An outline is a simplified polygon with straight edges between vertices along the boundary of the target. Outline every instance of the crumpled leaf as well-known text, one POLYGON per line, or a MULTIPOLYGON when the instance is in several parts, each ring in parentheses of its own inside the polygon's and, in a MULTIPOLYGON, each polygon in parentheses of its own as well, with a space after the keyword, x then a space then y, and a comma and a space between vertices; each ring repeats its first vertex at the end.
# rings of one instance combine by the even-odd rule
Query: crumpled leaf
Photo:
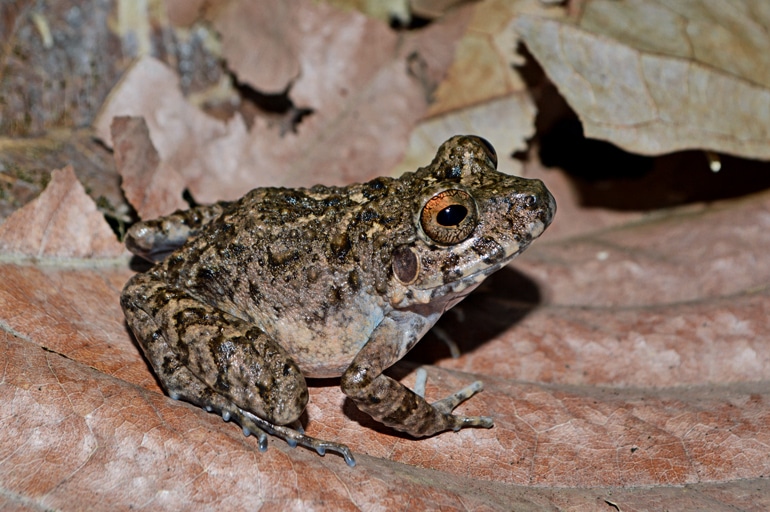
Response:
POLYGON ((586 136, 609 141, 629 151, 644 154, 657 154, 687 149, 706 149, 759 159, 770 159, 770 61, 766 50, 770 45, 770 37, 764 29, 770 22, 770 9, 766 3, 746 1, 726 3, 715 0, 691 3, 662 3, 650 0, 588 0, 577 25, 525 15, 513 24, 529 49, 581 120, 586 136))
MULTIPOLYGON (((535 121, 536 109, 530 92, 515 65, 521 64, 523 59, 516 51, 518 37, 511 25, 517 16, 528 13, 557 18, 563 16, 563 8, 549 8, 539 0, 488 0, 475 5, 466 32, 458 44, 455 57, 445 79, 441 82, 425 119, 416 126, 411 135, 406 155, 390 174, 396 176, 424 164, 432 159, 436 147, 453 135, 460 133, 479 133, 492 143, 500 156, 499 171, 522 176, 521 162, 508 156, 527 149, 529 140, 535 133, 535 121)), ((428 5, 420 5, 420 9, 427 9, 428 5)))
POLYGON ((141 218, 150 219, 169 214, 180 209, 186 209, 190 206, 183 200, 184 180, 180 173, 171 167, 167 161, 161 163, 157 152, 153 146, 145 120, 140 117, 114 117, 111 129, 116 166, 122 178, 122 188, 127 199, 141 218))
POLYGON ((312 185, 316 183, 339 184, 365 180, 383 174, 400 160, 410 130, 427 109, 429 94, 451 62, 453 43, 461 34, 466 22, 461 10, 419 32, 400 37, 383 24, 355 12, 341 12, 329 6, 298 0, 289 3, 233 1, 217 12, 214 23, 223 35, 223 53, 237 76, 265 94, 286 90, 295 107, 312 111, 301 119, 296 132, 283 132, 263 117, 257 117, 249 130, 238 114, 226 123, 209 117, 182 98, 177 81, 166 67, 147 57, 136 63, 110 95, 94 125, 98 136, 111 146, 109 128, 112 118, 119 115, 144 116, 162 163, 181 172, 194 199, 203 203, 240 197, 245 190, 261 185, 312 185), (253 62, 252 58, 270 54, 277 43, 283 57, 253 62), (245 23, 250 27, 248 31, 238 30, 245 23), (270 12, 269 20, 262 17, 264 12, 270 12))
MULTIPOLYGON (((150 130, 150 140, 160 156, 162 167, 176 170, 183 175, 185 182, 201 201, 214 202, 203 191, 210 187, 212 196, 218 194, 222 188, 215 185, 218 180, 233 183, 246 179, 248 172, 238 165, 237 151, 246 143, 246 128, 241 117, 235 117, 229 122, 216 120, 187 102, 179 89, 178 78, 170 69, 155 59, 147 57, 135 61, 113 91, 94 122, 94 128, 99 138, 114 148, 111 131, 113 118, 123 116, 143 116, 150 130)), ((123 188, 128 198, 144 195, 144 190, 131 191, 128 183, 124 183, 123 188)))
POLYGON ((87 194, 75 175, 73 168, 68 166, 63 169, 52 171, 51 181, 42 194, 14 213, 0 226, 0 251, 7 255, 27 255, 39 258, 47 257, 60 258, 114 258, 125 252, 124 247, 117 240, 93 201, 87 194))

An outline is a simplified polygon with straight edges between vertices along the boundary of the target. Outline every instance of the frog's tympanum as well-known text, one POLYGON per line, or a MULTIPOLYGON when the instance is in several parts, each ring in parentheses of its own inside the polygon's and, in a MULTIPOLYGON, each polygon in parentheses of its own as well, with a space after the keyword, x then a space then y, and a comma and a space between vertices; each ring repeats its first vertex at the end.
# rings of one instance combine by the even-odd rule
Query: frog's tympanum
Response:
POLYGON ((323 453, 327 450, 339 452, 351 466, 355 464, 348 446, 305 436, 297 424, 309 398, 304 377, 341 377, 340 388, 361 410, 390 427, 419 437, 469 427, 492 427, 492 418, 455 415, 453 409, 483 388, 478 381, 444 399, 431 403, 382 372, 401 359, 444 313, 523 250, 548 227, 556 210, 554 200, 542 182, 496 172, 497 156, 488 142, 475 136, 456 136, 443 143, 431 165, 397 178, 380 178, 344 187, 316 186, 308 189, 256 188, 239 200, 200 207, 132 226, 125 241, 133 253, 157 263, 147 272, 135 275, 123 289, 121 303, 128 322, 159 380, 170 395, 236 420, 246 433, 258 435, 260 449, 267 449, 267 432, 323 453))

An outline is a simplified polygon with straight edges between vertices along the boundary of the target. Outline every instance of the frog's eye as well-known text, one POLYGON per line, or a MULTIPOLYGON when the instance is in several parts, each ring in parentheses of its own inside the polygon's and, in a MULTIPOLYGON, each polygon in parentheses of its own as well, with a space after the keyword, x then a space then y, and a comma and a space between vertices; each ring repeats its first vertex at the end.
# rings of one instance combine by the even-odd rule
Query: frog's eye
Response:
POLYGON ((498 158, 495 150, 491 143, 485 139, 477 136, 472 137, 481 145, 484 150, 487 157, 490 161, 493 167, 497 169, 498 162, 498 158))
POLYGON ((475 201, 466 191, 455 189, 449 189, 434 195, 423 207, 420 217, 421 226, 426 235, 435 242, 442 245, 450 245, 459 243, 468 238, 475 228, 477 223, 477 211, 475 201))

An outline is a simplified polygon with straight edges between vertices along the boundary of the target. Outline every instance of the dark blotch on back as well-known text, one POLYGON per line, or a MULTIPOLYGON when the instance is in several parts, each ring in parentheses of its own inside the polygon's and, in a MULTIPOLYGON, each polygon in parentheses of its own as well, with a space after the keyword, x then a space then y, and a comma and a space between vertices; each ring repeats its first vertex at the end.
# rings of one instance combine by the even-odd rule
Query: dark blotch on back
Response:
POLYGON ((274 251, 268 248, 268 262, 271 267, 278 267, 298 260, 300 256, 298 251, 294 249, 289 249, 282 251, 274 251))
POLYGON ((380 216, 376 211, 370 208, 365 208, 358 214, 357 218, 358 222, 369 223, 379 218, 380 216))
POLYGON ((346 232, 342 232, 334 235, 330 238, 330 250, 333 258, 336 258, 340 262, 344 261, 351 248, 350 240, 346 232))
POLYGON ((353 270, 349 272, 347 281, 350 288, 355 292, 361 289, 361 283, 360 276, 357 270, 353 268, 353 270))
POLYGON ((204 282, 209 282, 216 279, 218 274, 217 270, 211 267, 203 267, 198 271, 196 276, 199 281, 204 282))
POLYGON ((371 200, 374 198, 383 196, 383 195, 387 194, 388 188, 388 179, 383 177, 379 177, 372 180, 368 182, 363 185, 361 191, 363 195, 366 199, 371 200))
POLYGON ((446 167, 442 168, 439 172, 439 179, 448 180, 459 180, 462 176, 462 170, 460 166, 454 166, 450 167, 446 167))

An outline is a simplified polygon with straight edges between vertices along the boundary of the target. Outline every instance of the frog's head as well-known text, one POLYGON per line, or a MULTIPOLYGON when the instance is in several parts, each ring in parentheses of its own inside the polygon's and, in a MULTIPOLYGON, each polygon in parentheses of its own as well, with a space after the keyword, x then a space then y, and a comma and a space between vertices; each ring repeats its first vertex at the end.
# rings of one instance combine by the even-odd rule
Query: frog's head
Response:
POLYGON ((420 304, 434 304, 443 311, 458 302, 489 275, 508 263, 542 233, 553 219, 556 209, 555 200, 540 180, 522 178, 501 173, 496 170, 497 156, 492 146, 484 139, 473 136, 455 136, 441 145, 432 163, 416 172, 415 177, 422 184, 414 198, 414 238, 407 243, 397 246, 392 253, 391 303, 397 308, 420 304))

